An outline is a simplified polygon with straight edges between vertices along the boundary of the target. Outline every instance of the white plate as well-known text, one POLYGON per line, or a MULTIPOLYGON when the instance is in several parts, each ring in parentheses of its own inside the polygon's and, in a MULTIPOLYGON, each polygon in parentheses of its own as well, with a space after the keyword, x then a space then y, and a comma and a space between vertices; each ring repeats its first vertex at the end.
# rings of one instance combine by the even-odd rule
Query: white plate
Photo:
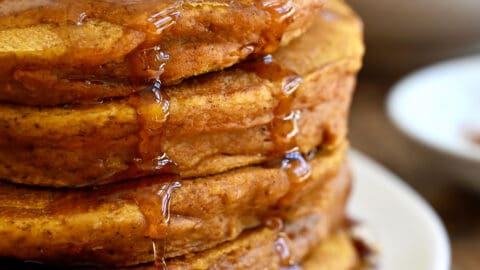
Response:
POLYGON ((448 238, 444 228, 438 217, 432 209, 420 196, 393 174, 358 152, 352 150, 350 157, 355 178, 353 194, 350 203, 349 211, 354 218, 360 220, 374 235, 381 250, 379 258, 379 269, 386 270, 448 270, 450 266, 450 251, 448 238))
POLYGON ((427 146, 438 153, 443 160, 444 167, 439 165, 439 169, 446 168, 480 189, 480 143, 473 143, 473 133, 480 137, 480 55, 446 62, 435 65, 416 72, 400 82, 392 89, 387 102, 389 116, 401 130, 415 140, 427 146))

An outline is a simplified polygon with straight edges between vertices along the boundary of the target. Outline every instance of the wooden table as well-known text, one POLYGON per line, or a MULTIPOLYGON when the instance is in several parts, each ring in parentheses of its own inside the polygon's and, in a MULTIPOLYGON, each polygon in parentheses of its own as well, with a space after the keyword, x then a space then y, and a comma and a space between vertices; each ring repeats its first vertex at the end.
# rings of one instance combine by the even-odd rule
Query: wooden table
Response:
POLYGON ((428 153, 424 147, 415 143, 400 133, 387 118, 385 111, 385 98, 388 90, 400 76, 375 76, 361 73, 351 113, 350 136, 353 147, 357 148, 384 165, 405 180, 429 201, 438 213, 446 225, 452 245, 452 270, 480 270, 480 194, 476 194, 467 187, 462 186, 454 175, 449 175, 438 168, 434 156, 428 153))

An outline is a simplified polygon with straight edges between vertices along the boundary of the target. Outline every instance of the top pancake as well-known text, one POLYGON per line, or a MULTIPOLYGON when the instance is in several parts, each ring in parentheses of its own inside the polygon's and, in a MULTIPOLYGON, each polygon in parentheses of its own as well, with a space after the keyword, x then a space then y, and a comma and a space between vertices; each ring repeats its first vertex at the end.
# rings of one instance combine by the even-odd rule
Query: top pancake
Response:
POLYGON ((265 161, 271 153, 282 154, 296 146, 304 153, 319 145, 331 145, 332 139, 345 137, 347 111, 355 74, 360 67, 363 50, 361 39, 362 31, 360 22, 349 8, 340 1, 331 1, 314 21, 314 26, 308 32, 273 54, 274 65, 259 63, 265 70, 251 70, 252 63, 234 67, 222 72, 217 72, 193 78, 175 86, 163 87, 159 94, 164 96, 156 101, 151 93, 97 104, 47 108, 39 108, 16 105, 0 105, 0 178, 24 184, 65 187, 94 185, 163 172, 163 162, 173 161, 179 167, 174 172, 184 177, 196 177, 218 173, 237 167, 265 161), (285 85, 294 85, 298 78, 303 79, 295 92, 285 95, 285 85), (289 115, 299 116, 287 121, 283 119, 289 115))
POLYGON ((89 101, 109 97, 125 96, 144 88, 147 82, 160 78, 164 84, 171 84, 192 76, 228 67, 249 56, 270 53, 304 32, 324 0, 277 0, 273 1, 251 0, 182 1, 178 0, 108 1, 76 0, 26 1, 7 0, 0 2, 0 62, 0 100, 21 104, 40 105, 50 105, 89 101))

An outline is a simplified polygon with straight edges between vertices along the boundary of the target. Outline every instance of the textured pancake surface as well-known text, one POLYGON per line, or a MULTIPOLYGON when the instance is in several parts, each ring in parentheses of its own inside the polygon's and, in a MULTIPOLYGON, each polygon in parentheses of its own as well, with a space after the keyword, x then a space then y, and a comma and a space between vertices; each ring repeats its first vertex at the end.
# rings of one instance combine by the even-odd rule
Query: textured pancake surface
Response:
POLYGON ((281 168, 248 167, 209 177, 175 182, 165 177, 156 177, 124 184, 116 184, 100 188, 65 191, 22 187, 3 183, 0 188, 0 257, 10 257, 28 260, 61 263, 88 263, 114 265, 130 265, 152 261, 152 238, 165 244, 165 257, 170 258, 208 249, 223 242, 235 239, 243 230, 259 226, 264 218, 274 214, 288 221, 317 212, 322 213, 322 219, 325 234, 337 215, 343 215, 343 208, 350 189, 350 177, 347 169, 341 169, 346 146, 332 153, 317 154, 311 161, 311 176, 299 184, 281 168))
POLYGON ((265 161, 276 148, 273 138, 280 135, 270 128, 275 120, 286 78, 299 74, 303 79, 296 92, 291 96, 291 112, 297 111, 303 115, 298 122, 300 128, 297 142, 304 153, 315 147, 330 148, 345 137, 347 114, 355 79, 363 53, 361 22, 343 2, 331 1, 316 18, 313 26, 307 33, 276 52, 273 57, 276 64, 267 68, 278 68, 282 70, 280 78, 267 78, 246 64, 228 70, 191 79, 176 86, 162 88, 163 100, 144 101, 143 96, 111 101, 101 104, 51 108, 35 108, 24 106, 0 105, 0 178, 19 183, 49 186, 82 186, 112 182, 122 178, 143 176, 163 172, 154 166, 138 166, 136 160, 157 160, 174 162, 177 166, 169 171, 185 177, 197 177, 217 173, 238 167, 265 161))
MULTIPOLYGON (((344 231, 337 231, 331 230, 327 237, 318 229, 322 227, 321 216, 312 215, 286 224, 285 232, 289 235, 289 250, 292 254, 291 259, 305 270, 352 270, 359 265, 359 257, 352 241, 348 233, 344 231)), ((238 239, 215 248, 198 254, 193 254, 185 258, 167 261, 168 269, 175 269, 179 270, 188 269, 254 269, 262 270, 267 269, 271 270, 288 269, 275 249, 275 242, 279 240, 277 232, 264 228, 244 233, 238 239)), ((125 269, 144 270, 156 268, 151 266, 139 266, 125 269)))
POLYGON ((108 1, 80 0, 35 0, 27 1, 5 0, 0 2, 0 79, 0 100, 21 104, 48 105, 96 100, 100 98, 124 96, 145 88, 144 83, 160 77, 163 83, 171 84, 188 77, 228 67, 251 55, 260 55, 273 52, 279 45, 287 43, 304 32, 323 3, 323 0, 283 0, 273 1, 251 0, 182 1, 178 0, 108 1))
MULTIPOLYGON (((243 233, 238 239, 218 246, 206 251, 188 256, 182 259, 172 259, 167 261, 168 269, 182 270, 213 269, 243 269, 274 270, 285 269, 276 250, 274 242, 278 240, 278 233, 270 229, 262 228, 243 233)), ((328 237, 321 239, 320 244, 315 244, 320 238, 314 227, 319 226, 317 216, 312 216, 289 223, 286 228, 292 238, 289 247, 294 252, 294 259, 298 259, 305 255, 304 250, 312 249, 304 259, 299 263, 300 269, 309 270, 348 270, 361 269, 359 255, 348 232, 341 230, 332 232, 328 237), (301 237, 309 237, 307 241, 301 241, 301 237)), ((27 265, 16 262, 8 262, 2 265, 4 270, 22 269, 29 270, 55 270, 60 268, 31 264, 27 265)), ((152 265, 142 265, 124 268, 120 267, 114 268, 108 267, 100 269, 115 270, 155 270, 159 268, 152 265)), ((70 268, 78 270, 94 270, 99 268, 81 267, 83 268, 70 268)))

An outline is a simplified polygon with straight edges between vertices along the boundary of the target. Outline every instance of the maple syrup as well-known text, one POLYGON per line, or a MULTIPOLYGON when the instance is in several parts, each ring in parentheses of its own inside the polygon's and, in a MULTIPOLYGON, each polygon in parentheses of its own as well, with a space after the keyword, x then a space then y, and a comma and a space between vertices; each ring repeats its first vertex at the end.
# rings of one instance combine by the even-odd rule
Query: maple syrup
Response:
MULTIPOLYGON (((68 37, 73 27, 85 27, 90 22, 106 22, 119 26, 134 32, 139 43, 126 55, 121 54, 109 60, 110 55, 95 55, 73 59, 70 52, 83 49, 76 43, 68 45, 67 54, 51 58, 23 57, 2 57, 2 66, 0 70, 0 89, 12 89, 7 93, 0 96, 2 100, 31 105, 55 105, 75 102, 81 102, 85 99, 98 99, 127 95, 138 90, 140 84, 146 84, 159 78, 159 60, 168 55, 168 49, 162 48, 163 41, 174 39, 176 32, 180 40, 187 39, 181 35, 189 33, 186 25, 175 27, 184 13, 200 4, 181 0, 156 1, 152 0, 137 1, 125 0, 119 1, 105 0, 101 1, 87 0, 42 0, 22 1, 7 0, 0 3, 0 29, 29 27, 40 24, 44 25, 59 26, 62 30, 50 29, 54 31, 62 31, 60 36, 68 37), (115 93, 108 93, 108 85, 103 85, 106 89, 100 89, 102 85, 97 85, 98 90, 93 90, 95 97, 83 90, 88 85, 82 85, 82 80, 77 80, 74 89, 67 83, 72 76, 83 77, 87 80, 105 81, 117 81, 121 83, 115 93), (14 79, 17 71, 42 71, 50 71, 49 77, 61 80, 63 83, 40 82, 45 76, 36 75, 37 84, 24 85, 24 81, 14 79), (68 88, 75 93, 76 97, 56 97, 55 101, 35 93, 53 87, 54 92, 59 94, 68 88), (31 101, 22 101, 19 97, 31 97, 31 101), (99 76, 104 79, 91 78, 99 76)), ((244 9, 260 14, 266 23, 255 33, 258 38, 250 44, 246 43, 241 51, 242 58, 252 55, 259 56, 272 52, 278 47, 287 28, 295 19, 296 9, 293 0, 256 0, 251 3, 234 2, 225 0, 216 0, 205 4, 223 7, 237 15, 237 10, 244 9)), ((239 43, 245 38, 238 37, 239 43)), ((180 75, 176 80, 186 77, 180 75)), ((98 48, 99 53, 104 49, 98 48)), ((204 38, 198 35, 198 39, 204 38)))
POLYGON ((158 270, 168 270, 168 267, 165 258, 165 242, 163 241, 154 240, 152 241, 152 245, 154 260, 154 267, 158 270))
POLYGON ((265 33, 261 38, 259 44, 256 44, 256 50, 267 54, 273 52, 278 46, 280 44, 283 33, 288 26, 293 22, 295 13, 296 11, 294 6, 292 0, 263 0, 256 4, 262 9, 269 13, 271 18, 272 24, 269 31, 265 33))
POLYGON ((264 222, 266 227, 272 230, 276 233, 276 238, 273 244, 274 249, 280 259, 280 263, 281 269, 291 269, 288 267, 292 267, 296 265, 295 258, 291 248, 291 241, 287 234, 285 233, 285 229, 284 222, 281 218, 275 217, 268 217, 264 222))
POLYGON ((267 162, 266 165, 270 167, 274 166, 275 164, 287 173, 291 186, 289 193, 280 201, 281 206, 291 204, 297 191, 302 187, 304 183, 311 175, 311 167, 305 156, 300 150, 297 144, 297 137, 299 133, 299 122, 301 118, 301 111, 293 109, 293 105, 296 91, 300 86, 303 80, 299 75, 276 64, 272 56, 267 54, 261 61, 254 61, 245 64, 241 64, 241 67, 248 71, 253 72, 260 77, 279 84, 277 92, 273 93, 276 101, 278 102, 273 113, 273 119, 269 127, 271 139, 274 145, 274 150, 269 154, 269 159, 274 161, 267 162))
POLYGON ((129 105, 136 111, 137 117, 137 122, 139 125, 138 132, 138 136, 137 156, 134 160, 133 167, 143 175, 147 175, 170 172, 177 166, 175 162, 171 160, 165 152, 162 152, 161 139, 159 139, 163 133, 164 125, 168 118, 169 114, 169 109, 170 103, 166 94, 161 91, 161 81, 156 81, 154 85, 151 89, 131 95, 127 100, 129 105))

